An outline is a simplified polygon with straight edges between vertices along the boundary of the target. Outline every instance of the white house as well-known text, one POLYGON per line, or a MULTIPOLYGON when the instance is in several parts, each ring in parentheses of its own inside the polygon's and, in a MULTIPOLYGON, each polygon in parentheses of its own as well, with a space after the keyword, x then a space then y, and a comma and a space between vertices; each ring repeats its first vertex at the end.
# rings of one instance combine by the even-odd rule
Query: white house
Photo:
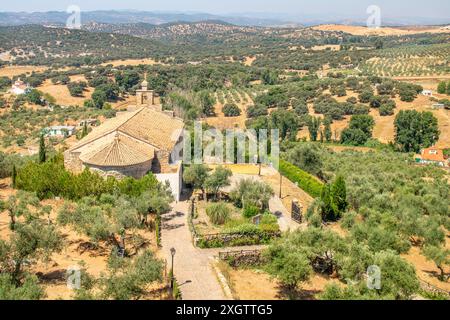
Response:
POLYGON ((28 84, 25 84, 20 78, 16 81, 15 81, 10 90, 11 93, 17 95, 23 94, 27 93, 31 89, 28 84))
POLYGON ((433 91, 431 90, 423 90, 422 93, 422 95, 431 97, 432 95, 433 97, 433 91))
POLYGON ((76 126, 53 126, 44 129, 43 132, 47 137, 69 137, 75 134, 76 130, 76 126))

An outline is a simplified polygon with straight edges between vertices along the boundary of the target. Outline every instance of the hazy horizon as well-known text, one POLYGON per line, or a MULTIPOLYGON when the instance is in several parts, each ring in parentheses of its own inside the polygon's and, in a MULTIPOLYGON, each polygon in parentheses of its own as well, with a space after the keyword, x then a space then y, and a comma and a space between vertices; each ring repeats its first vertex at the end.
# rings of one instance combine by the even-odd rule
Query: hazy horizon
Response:
POLYGON ((44 0, 38 2, 25 0, 20 2, 11 2, 3 3, 0 12, 35 12, 64 11, 71 5, 78 5, 82 11, 108 11, 112 10, 129 11, 144 11, 172 13, 184 13, 188 14, 199 13, 207 13, 217 15, 258 15, 267 18, 290 18, 310 16, 315 18, 346 17, 361 17, 366 16, 366 8, 371 5, 378 5, 383 15, 389 18, 402 18, 409 17, 442 19, 450 17, 450 1, 436 0, 428 0, 424 6, 423 1, 413 0, 399 0, 395 1, 387 0, 380 0, 376 1, 370 0, 342 0, 338 1, 326 0, 317 0, 313 3, 305 0, 258 0, 231 0, 220 2, 205 0, 184 1, 180 0, 150 1, 129 0, 125 2, 116 0, 105 1, 71 0, 62 0, 55 4, 54 1, 44 0))

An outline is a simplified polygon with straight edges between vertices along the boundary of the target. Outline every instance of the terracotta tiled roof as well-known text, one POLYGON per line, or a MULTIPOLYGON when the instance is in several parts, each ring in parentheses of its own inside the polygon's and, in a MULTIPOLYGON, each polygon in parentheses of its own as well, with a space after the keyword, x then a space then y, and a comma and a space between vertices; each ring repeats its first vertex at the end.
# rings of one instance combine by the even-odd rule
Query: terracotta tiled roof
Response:
POLYGON ((150 144, 159 150, 172 151, 184 125, 183 120, 172 117, 162 112, 157 111, 149 107, 144 107, 132 112, 127 112, 107 121, 100 126, 94 129, 91 133, 70 149, 70 151, 74 151, 88 144, 112 133, 116 131, 123 133, 143 142, 150 144))
POLYGON ((433 148, 430 148, 422 150, 421 156, 422 160, 431 161, 441 162, 445 162, 446 161, 444 157, 443 150, 441 149, 433 148))
POLYGON ((135 165, 147 162, 154 158, 154 148, 148 144, 140 142, 121 133, 117 132, 116 134, 101 138, 102 141, 98 141, 98 147, 80 156, 80 158, 84 163, 92 165, 101 166, 121 167, 126 166, 135 165))

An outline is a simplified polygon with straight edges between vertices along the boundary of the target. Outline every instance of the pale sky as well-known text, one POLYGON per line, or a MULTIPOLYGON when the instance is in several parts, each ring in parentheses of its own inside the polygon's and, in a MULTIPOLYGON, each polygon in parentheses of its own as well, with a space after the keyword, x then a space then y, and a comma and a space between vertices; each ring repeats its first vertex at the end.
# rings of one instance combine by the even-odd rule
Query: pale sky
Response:
POLYGON ((254 12, 265 13, 276 16, 276 13, 288 13, 292 15, 322 15, 326 18, 337 16, 364 16, 368 5, 378 5, 386 16, 401 17, 408 17, 445 18, 450 17, 450 0, 444 0, 317 0, 190 0, 82 0, 29 0, 13 1, 1 0, 0 11, 24 11, 28 12, 39 11, 65 11, 69 5, 78 5, 82 11, 103 10, 125 10, 130 9, 148 11, 172 11, 185 12, 192 11, 217 14, 254 12))

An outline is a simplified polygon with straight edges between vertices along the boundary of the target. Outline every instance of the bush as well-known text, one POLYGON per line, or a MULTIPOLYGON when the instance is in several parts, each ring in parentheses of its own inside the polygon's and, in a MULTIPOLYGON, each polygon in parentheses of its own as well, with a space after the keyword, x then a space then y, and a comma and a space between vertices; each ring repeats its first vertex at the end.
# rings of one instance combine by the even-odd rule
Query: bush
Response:
POLYGON ((246 205, 243 211, 243 216, 246 218, 252 218, 260 214, 260 210, 258 207, 251 205, 246 205))
POLYGON ((394 115, 394 109, 395 107, 391 104, 384 104, 379 108, 379 112, 380 116, 389 116, 394 115))
POLYGON ((260 105, 256 105, 252 106, 249 106, 247 109, 247 114, 248 118, 255 118, 260 116, 264 116, 268 115, 268 111, 266 106, 260 105))
POLYGON ((316 198, 320 196, 322 190, 323 184, 314 177, 306 172, 297 167, 290 163, 284 160, 280 160, 279 169, 282 175, 286 177, 291 181, 298 184, 298 186, 314 198, 316 198))
POLYGON ((225 104, 222 110, 226 118, 227 117, 234 117, 239 116, 241 115, 241 111, 237 105, 235 104, 225 104))
POLYGON ((207 207, 206 212, 211 222, 216 225, 222 225, 226 223, 230 218, 230 209, 228 205, 224 203, 215 203, 211 204, 207 207))

